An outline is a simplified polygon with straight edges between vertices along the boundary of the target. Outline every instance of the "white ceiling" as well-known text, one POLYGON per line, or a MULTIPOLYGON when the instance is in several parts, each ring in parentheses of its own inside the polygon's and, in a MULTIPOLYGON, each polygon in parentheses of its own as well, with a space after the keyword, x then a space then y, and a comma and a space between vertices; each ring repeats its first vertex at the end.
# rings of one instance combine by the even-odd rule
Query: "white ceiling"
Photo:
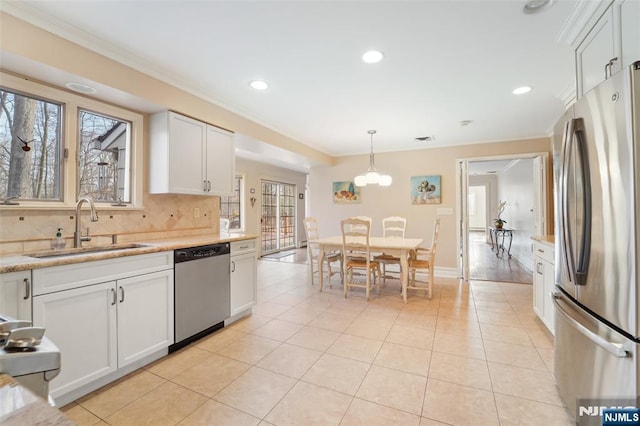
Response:
MULTIPOLYGON (((573 55, 570 45, 555 41, 579 0, 556 0, 551 7, 532 15, 522 13, 523 1, 308 1, 99 1, 3 1, 4 11, 234 111, 330 155, 366 153, 369 149, 368 129, 377 129, 373 144, 376 152, 542 137, 548 136, 574 86, 573 55), (369 49, 383 50, 386 58, 377 65, 364 64, 360 56, 369 49), (271 87, 262 93, 251 89, 247 83, 256 78, 267 80, 271 87), (534 87, 531 93, 517 97, 510 92, 523 84, 534 87), (432 136, 433 142, 416 142, 415 137, 432 136), (459 126, 461 120, 473 120, 470 126, 459 126)), ((3 67, 27 68, 19 59, 3 57, 3 67)), ((139 100, 141 107, 149 111, 158 107, 139 100)))

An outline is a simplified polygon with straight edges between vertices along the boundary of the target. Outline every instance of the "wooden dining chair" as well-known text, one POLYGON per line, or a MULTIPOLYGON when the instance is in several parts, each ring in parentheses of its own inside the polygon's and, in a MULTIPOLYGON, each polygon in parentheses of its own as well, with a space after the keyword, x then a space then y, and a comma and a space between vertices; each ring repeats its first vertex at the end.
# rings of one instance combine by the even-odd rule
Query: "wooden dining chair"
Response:
POLYGON ((365 289, 365 297, 367 301, 369 300, 370 290, 376 286, 378 290, 378 294, 380 294, 380 288, 377 280, 380 276, 380 263, 371 258, 370 241, 370 231, 371 223, 365 220, 354 218, 349 218, 341 221, 344 263, 345 272, 343 277, 344 289, 344 296, 346 298, 350 289, 354 287, 365 289), (365 283, 354 281, 354 269, 364 269, 365 283))
MULTIPOLYGON (((324 265, 320 265, 318 264, 320 252, 320 248, 318 244, 311 243, 311 240, 320 239, 318 228, 317 219, 314 217, 306 217, 303 221, 306 235, 307 237, 307 254, 308 258, 311 284, 314 285, 314 273, 324 274, 324 265)), ((331 278, 334 274, 339 273, 342 280, 343 274, 343 259, 341 251, 332 251, 330 252, 325 252, 324 263, 327 265, 329 286, 332 289, 331 278), (339 269, 336 271, 333 270, 331 264, 333 263, 339 263, 339 269)))
POLYGON ((408 262, 408 284, 407 289, 424 290, 426 295, 431 299, 433 295, 434 269, 440 222, 439 217, 434 222, 432 242, 431 247, 427 248, 419 247, 411 252, 408 262), (419 272, 426 272, 428 275, 428 282, 418 282, 415 275, 419 272))
MULTIPOLYGON (((404 238, 405 236, 406 225, 407 219, 402 217, 393 216, 382 219, 383 231, 383 236, 386 238, 404 238)), ((383 286, 386 283, 386 266, 392 264, 401 265, 401 260, 399 257, 383 253, 382 254, 374 256, 374 260, 380 262, 382 269, 383 286)))

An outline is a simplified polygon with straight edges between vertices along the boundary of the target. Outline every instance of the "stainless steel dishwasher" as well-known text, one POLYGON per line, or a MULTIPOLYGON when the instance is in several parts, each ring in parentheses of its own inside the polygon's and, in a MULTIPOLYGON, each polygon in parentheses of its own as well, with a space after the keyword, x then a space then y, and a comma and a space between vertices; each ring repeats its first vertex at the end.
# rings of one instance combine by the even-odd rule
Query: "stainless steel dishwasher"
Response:
POLYGON ((170 351, 174 351, 224 326, 224 320, 230 317, 230 243, 222 243, 177 250, 174 251, 174 263, 175 309, 174 313, 175 327, 175 344, 170 347, 170 351))

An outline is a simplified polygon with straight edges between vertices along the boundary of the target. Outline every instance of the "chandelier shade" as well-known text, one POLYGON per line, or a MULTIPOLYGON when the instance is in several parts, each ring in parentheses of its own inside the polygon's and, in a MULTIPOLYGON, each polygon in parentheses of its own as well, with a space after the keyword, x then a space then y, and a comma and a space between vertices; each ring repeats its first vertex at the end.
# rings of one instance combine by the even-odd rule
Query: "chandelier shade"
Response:
POLYGON ((369 184, 376 184, 383 187, 390 186, 392 182, 392 176, 384 174, 378 172, 375 167, 375 160, 373 150, 373 136, 376 132, 376 130, 368 130, 369 135, 370 133, 371 141, 370 162, 368 170, 364 173, 359 175, 354 178, 354 182, 356 186, 360 187, 365 186, 369 184))

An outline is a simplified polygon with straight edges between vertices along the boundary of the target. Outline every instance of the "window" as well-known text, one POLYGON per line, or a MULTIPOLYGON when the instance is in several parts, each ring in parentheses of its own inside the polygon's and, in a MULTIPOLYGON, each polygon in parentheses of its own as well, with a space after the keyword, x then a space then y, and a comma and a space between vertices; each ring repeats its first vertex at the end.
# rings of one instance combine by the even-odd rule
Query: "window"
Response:
MULTIPOLYGON (((9 197, 17 197, 18 208, 49 209, 69 209, 75 207, 78 197, 89 196, 103 209, 142 208, 143 192, 143 116, 139 113, 32 81, 0 71, 1 86, 0 90, 0 201, 9 197)), ((0 204, 0 209, 17 207, 0 204)))
POLYGON ((243 180, 242 176, 236 176, 234 183, 234 196, 220 196, 220 218, 228 218, 230 223, 229 230, 243 230, 242 203, 242 184, 243 180))
POLYGON ((79 126, 79 170, 78 174, 79 190, 79 196, 91 196, 95 201, 110 202, 129 202, 130 198, 129 180, 129 158, 127 154, 130 144, 130 123, 80 109, 79 126))
POLYGON ((14 197, 26 200, 61 200, 61 149, 62 145, 61 134, 62 105, 30 96, 24 95, 1 88, 0 93, 0 198, 14 197))

